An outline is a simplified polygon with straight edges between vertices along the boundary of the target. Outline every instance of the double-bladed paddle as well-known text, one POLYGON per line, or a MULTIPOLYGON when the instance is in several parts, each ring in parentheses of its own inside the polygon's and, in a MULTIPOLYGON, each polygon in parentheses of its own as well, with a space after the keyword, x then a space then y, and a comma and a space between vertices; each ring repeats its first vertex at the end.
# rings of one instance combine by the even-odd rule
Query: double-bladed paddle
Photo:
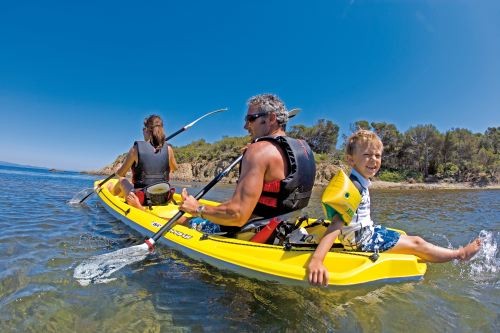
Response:
MULTIPOLYGON (((174 216, 155 233, 152 237, 148 238, 141 244, 118 250, 113 252, 92 257, 78 265, 75 269, 73 277, 78 280, 81 285, 87 285, 90 283, 99 283, 114 280, 109 278, 112 273, 127 265, 144 260, 150 252, 154 251, 154 244, 167 232, 172 229, 178 219, 184 215, 185 211, 179 210, 174 216)), ((225 176, 229 173, 230 170, 242 160, 243 154, 236 159, 213 179, 194 196, 197 200, 201 198, 225 176)), ((295 117, 301 110, 299 109, 292 109, 289 113, 289 118, 295 117)))
MULTIPOLYGON (((117 175, 113 173, 100 182, 96 187, 92 188, 88 188, 81 191, 76 194, 69 202, 71 204, 79 204, 84 201, 94 193, 103 185, 111 179, 117 175)), ((215 113, 226 111, 229 109, 224 108, 213 111, 207 113, 173 133, 164 140, 167 141, 173 138, 179 134, 187 130, 199 121, 204 118, 215 113)))

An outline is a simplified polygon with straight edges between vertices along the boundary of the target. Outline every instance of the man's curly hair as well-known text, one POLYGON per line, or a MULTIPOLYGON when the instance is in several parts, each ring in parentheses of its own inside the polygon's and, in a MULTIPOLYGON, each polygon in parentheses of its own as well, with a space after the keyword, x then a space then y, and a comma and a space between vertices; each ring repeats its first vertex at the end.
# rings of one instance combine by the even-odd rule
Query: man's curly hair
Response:
POLYGON ((275 113, 277 118, 277 122, 282 126, 286 124, 288 120, 288 111, 285 106, 283 101, 276 95, 267 93, 254 96, 249 99, 247 103, 248 106, 254 106, 258 107, 259 112, 264 112, 275 113))

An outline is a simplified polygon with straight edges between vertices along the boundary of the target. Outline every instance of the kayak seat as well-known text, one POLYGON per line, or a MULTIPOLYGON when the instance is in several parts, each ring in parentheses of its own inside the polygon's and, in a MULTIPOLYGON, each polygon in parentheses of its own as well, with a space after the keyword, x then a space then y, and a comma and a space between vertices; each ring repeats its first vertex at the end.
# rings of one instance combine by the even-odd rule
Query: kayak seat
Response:
MULTIPOLYGON (((309 223, 307 215, 297 218, 288 219, 290 216, 285 215, 272 218, 258 218, 252 219, 246 224, 236 233, 234 235, 235 238, 248 241, 265 244, 270 244, 281 245, 294 239, 294 235, 300 230, 301 233, 300 238, 305 234, 312 234, 314 233, 323 233, 325 229, 325 225, 323 220, 319 220, 309 223), (304 230, 303 226, 308 229, 309 233, 304 230)), ((314 238, 318 238, 317 236, 313 236, 314 238)))
POLYGON ((273 244, 273 242, 277 232, 276 231, 281 221, 280 217, 270 218, 272 219, 266 218, 257 217, 250 220, 242 227, 236 232, 229 234, 229 236, 237 239, 259 243, 273 244))
POLYGON ((274 239, 277 233, 277 229, 279 225, 283 223, 279 218, 276 217, 271 219, 268 223, 261 227, 259 231, 255 233, 255 234, 250 240, 251 242, 262 243, 269 243, 271 240, 271 244, 274 243, 274 239))

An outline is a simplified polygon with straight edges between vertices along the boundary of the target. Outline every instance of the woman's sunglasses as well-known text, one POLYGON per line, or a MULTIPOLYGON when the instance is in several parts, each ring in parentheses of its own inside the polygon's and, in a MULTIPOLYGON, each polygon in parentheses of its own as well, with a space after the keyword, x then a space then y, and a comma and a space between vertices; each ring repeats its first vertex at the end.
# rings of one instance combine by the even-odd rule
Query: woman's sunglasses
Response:
POLYGON ((246 115, 245 118, 245 122, 249 122, 251 123, 253 122, 260 117, 264 116, 270 113, 271 112, 259 112, 261 113, 250 114, 246 115))

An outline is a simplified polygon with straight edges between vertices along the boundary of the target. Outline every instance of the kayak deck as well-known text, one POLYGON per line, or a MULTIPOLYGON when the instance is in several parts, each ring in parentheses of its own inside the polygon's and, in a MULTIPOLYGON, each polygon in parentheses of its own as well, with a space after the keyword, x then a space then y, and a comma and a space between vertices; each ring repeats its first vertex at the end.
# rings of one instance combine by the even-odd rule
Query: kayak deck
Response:
MULTIPOLYGON (((251 242, 247 240, 227 237, 220 235, 207 235, 179 223, 157 241, 178 250, 193 258, 204 261, 219 268, 226 269, 246 276, 285 283, 307 285, 307 265, 310 257, 315 249, 314 245, 308 246, 295 246, 285 249, 283 245, 271 245, 251 242)), ((397 282, 422 279, 426 271, 426 264, 413 255, 379 253, 378 259, 372 261, 370 253, 346 251, 334 245, 323 262, 330 273, 329 286, 344 286, 377 282, 397 282)), ((173 203, 163 206, 156 206, 149 210, 143 211, 130 206, 122 198, 112 195, 104 185, 97 194, 105 209, 118 219, 145 236, 151 237, 174 215, 178 212, 178 206, 173 203)), ((311 234, 320 239, 326 229, 326 225, 317 223, 313 228, 315 219, 308 219, 301 224, 311 234)), ((217 202, 202 199, 201 202, 206 205, 217 205, 217 202)), ((174 194, 174 201, 180 201, 180 194, 174 194)), ((186 212, 185 217, 191 217, 186 212)))

